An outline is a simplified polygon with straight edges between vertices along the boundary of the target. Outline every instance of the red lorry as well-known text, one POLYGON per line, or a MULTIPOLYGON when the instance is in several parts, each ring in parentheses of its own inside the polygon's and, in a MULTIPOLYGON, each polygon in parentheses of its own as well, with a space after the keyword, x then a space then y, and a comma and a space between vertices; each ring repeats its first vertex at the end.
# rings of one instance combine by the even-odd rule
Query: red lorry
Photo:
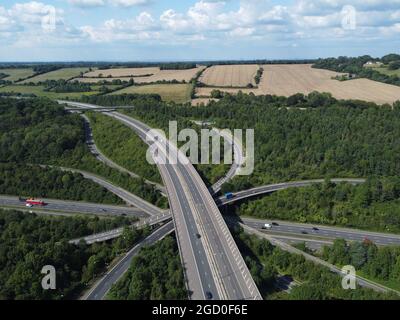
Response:
POLYGON ((30 198, 26 200, 26 205, 29 206, 33 206, 35 205, 40 206, 44 206, 45 204, 45 202, 41 200, 32 198, 30 198))

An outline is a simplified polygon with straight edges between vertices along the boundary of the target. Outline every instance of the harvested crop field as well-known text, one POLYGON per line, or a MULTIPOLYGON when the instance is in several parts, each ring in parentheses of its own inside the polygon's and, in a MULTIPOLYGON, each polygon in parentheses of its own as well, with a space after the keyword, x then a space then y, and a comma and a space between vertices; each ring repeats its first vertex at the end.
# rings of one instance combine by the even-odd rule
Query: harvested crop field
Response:
POLYGON ((6 80, 14 82, 15 81, 17 81, 21 79, 24 79, 33 75, 34 73, 33 69, 31 68, 12 68, 8 69, 0 69, 0 73, 3 73, 9 75, 1 80, 6 80))
MULTIPOLYGON (((157 72, 152 75, 148 76, 139 76, 139 72, 135 77, 125 77, 121 75, 117 77, 99 78, 88 78, 86 77, 92 73, 85 74, 83 78, 75 79, 81 82, 90 83, 96 83, 100 81, 111 81, 115 79, 118 79, 122 81, 129 81, 130 78, 133 78, 135 82, 141 84, 152 83, 160 81, 171 81, 175 80, 179 82, 189 82, 196 76, 198 72, 204 70, 205 66, 201 66, 192 69, 176 70, 160 70, 157 68, 138 68, 134 70, 143 69, 142 74, 143 75, 149 74, 150 69, 157 72)), ((98 70, 103 72, 98 72, 103 74, 104 70, 98 70)), ((124 73, 126 74, 130 72, 124 73)))
POLYGON ((80 76, 81 73, 85 73, 90 69, 88 68, 83 68, 78 67, 74 68, 63 68, 53 71, 42 74, 26 80, 20 83, 35 83, 42 82, 48 80, 67 80, 76 77, 80 76))
POLYGON ((356 99, 374 102, 381 104, 386 103, 392 103, 400 98, 400 87, 386 84, 366 79, 358 79, 346 81, 338 81, 331 78, 339 74, 339 73, 326 70, 312 68, 311 65, 264 65, 264 74, 260 84, 258 94, 272 94, 284 96, 289 96, 299 92, 307 94, 313 91, 328 92, 338 99, 356 99))
POLYGON ((259 67, 258 65, 217 65, 209 68, 204 71, 199 80, 199 81, 208 86, 219 87, 240 87, 244 88, 250 84, 256 87, 255 80, 255 76, 259 67))
POLYGON ((84 77, 102 78, 103 77, 105 78, 110 77, 114 78, 125 77, 131 77, 147 75, 152 75, 160 72, 160 69, 157 67, 150 67, 146 68, 116 68, 100 70, 92 71, 85 74, 84 77))
POLYGON ((258 88, 252 89, 214 88, 196 88, 196 95, 199 97, 205 97, 210 96, 212 90, 217 89, 224 92, 233 93, 239 92, 248 93, 252 92, 257 95, 262 95, 269 94, 281 96, 290 96, 297 93, 309 94, 314 91, 331 93, 336 99, 357 99, 382 104, 387 103, 391 104, 397 100, 400 100, 400 87, 366 79, 358 79, 346 81, 338 81, 331 78, 342 74, 332 71, 312 68, 311 65, 304 65, 263 65, 264 73, 258 88))
POLYGON ((152 85, 131 86, 114 92, 111 95, 136 93, 141 94, 157 94, 161 96, 162 100, 167 102, 172 101, 178 103, 185 103, 190 101, 192 85, 188 84, 156 84, 152 85))
POLYGON ((180 82, 185 81, 185 82, 189 82, 196 76, 198 72, 202 71, 205 67, 201 66, 196 68, 183 70, 162 70, 158 73, 152 76, 148 77, 144 77, 134 78, 135 82, 138 83, 148 83, 160 81, 171 81, 176 80, 180 82))

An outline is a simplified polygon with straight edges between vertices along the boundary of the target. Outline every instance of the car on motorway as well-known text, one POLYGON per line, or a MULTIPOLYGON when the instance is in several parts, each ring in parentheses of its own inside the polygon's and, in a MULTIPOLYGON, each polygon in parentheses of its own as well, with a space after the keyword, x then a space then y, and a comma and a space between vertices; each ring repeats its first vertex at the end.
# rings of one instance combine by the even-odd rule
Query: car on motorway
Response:
POLYGON ((29 203, 26 203, 25 206, 30 208, 34 206, 33 205, 29 203))
POLYGON ((315 227, 313 227, 312 230, 315 231, 319 231, 319 228, 315 227))
POLYGON ((207 300, 211 300, 213 297, 212 293, 210 291, 206 291, 205 294, 207 300))
POLYGON ((262 228, 263 229, 271 229, 272 228, 272 224, 267 223, 263 225, 262 228))
POLYGON ((201 237, 201 235, 197 233, 196 236, 199 240, 201 237))
POLYGON ((272 226, 278 226, 280 225, 276 222, 272 222, 272 226))
POLYGON ((301 233, 303 234, 307 234, 309 233, 305 230, 302 230, 301 233))
POLYGON ((229 192, 227 193, 225 193, 225 199, 227 199, 228 200, 233 198, 234 197, 233 193, 229 192))

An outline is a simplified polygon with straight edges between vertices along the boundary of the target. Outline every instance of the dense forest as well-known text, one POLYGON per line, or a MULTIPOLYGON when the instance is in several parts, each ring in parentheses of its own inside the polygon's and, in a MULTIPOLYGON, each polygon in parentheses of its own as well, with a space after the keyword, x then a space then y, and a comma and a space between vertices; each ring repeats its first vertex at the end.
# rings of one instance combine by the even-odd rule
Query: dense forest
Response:
POLYGON ((277 219, 307 223, 314 223, 330 225, 334 225, 385 232, 400 233, 400 177, 395 177, 378 179, 374 178, 368 179, 366 183, 355 186, 344 183, 336 185, 332 183, 318 184, 308 187, 283 190, 261 198, 242 203, 237 209, 238 214, 262 218, 277 219))
POLYGON ((102 273, 107 265, 119 254, 123 253, 145 234, 141 231, 125 228, 125 236, 109 244, 105 243, 88 246, 83 243, 77 246, 67 243, 71 239, 129 224, 129 220, 122 218, 104 219, 81 217, 56 217, 37 216, 33 214, 25 214, 15 211, 0 211, 0 299, 12 300, 17 299, 41 300, 46 299, 69 299, 76 298, 90 281, 102 273), (42 290, 41 281, 44 276, 41 272, 42 266, 51 265, 56 268, 56 290, 42 290))
POLYGON ((79 144, 84 142, 84 133, 82 121, 78 115, 69 115, 64 111, 62 107, 57 107, 54 103, 49 100, 43 99, 18 100, 14 99, 0 99, 0 162, 19 162, 45 164, 51 160, 66 157, 67 153, 75 149, 79 144))
POLYGON ((85 179, 82 175, 78 173, 64 172, 60 170, 52 168, 46 168, 38 166, 13 163, 0 163, 0 194, 30 197, 40 197, 81 201, 112 204, 124 204, 122 200, 102 187, 89 180, 85 179))
POLYGON ((179 300, 188 299, 184 282, 184 277, 179 254, 176 241, 172 236, 167 236, 166 238, 151 246, 143 248, 133 259, 129 269, 120 281, 114 284, 109 293, 108 298, 120 300, 179 300))
POLYGON ((400 62, 400 55, 394 54, 390 54, 379 59, 375 59, 367 55, 353 58, 347 57, 320 59, 312 66, 315 68, 326 69, 339 72, 348 73, 354 75, 358 78, 367 78, 375 81, 379 81, 384 83, 396 85, 400 86, 400 78, 396 75, 389 76, 384 74, 377 71, 372 68, 367 68, 363 66, 368 62, 381 62, 387 64, 395 63, 396 62, 400 62))
POLYGON ((97 174, 147 200, 164 208, 167 206, 167 200, 153 187, 148 185, 141 179, 131 177, 107 166, 96 159, 89 151, 85 143, 84 121, 79 115, 67 113, 61 106, 47 99, 0 99, 0 162, 6 163, 43 164, 75 168, 83 170, 97 174))
POLYGON ((234 236, 241 252, 243 254, 251 272, 259 288, 265 299, 317 300, 356 300, 399 299, 397 295, 393 293, 379 293, 372 290, 359 287, 355 290, 344 290, 341 285, 342 278, 338 275, 330 272, 327 268, 306 260, 303 256, 289 253, 271 245, 268 241, 259 239, 259 238, 245 234, 242 230, 236 229, 234 236), (273 292, 273 284, 278 275, 289 275, 302 284, 294 286, 290 292, 279 295, 273 292))
POLYGON ((370 241, 345 243, 347 242, 342 239, 336 239, 332 247, 324 246, 321 257, 333 264, 341 266, 348 265, 354 266, 358 273, 370 279, 376 280, 383 283, 388 286, 398 290, 400 289, 400 248, 396 246, 390 247, 378 247, 370 241))
POLYGON ((236 190, 269 183, 312 178, 320 178, 332 176, 343 177, 394 176, 400 172, 400 101, 393 106, 378 106, 373 103, 349 100, 336 100, 329 94, 312 93, 307 96, 299 94, 288 98, 271 96, 259 96, 240 94, 236 95, 225 95, 219 102, 211 102, 208 106, 197 108, 164 103, 151 96, 143 97, 129 95, 110 97, 88 97, 83 100, 104 105, 135 105, 135 109, 129 110, 128 114, 140 119, 154 127, 163 129, 168 127, 168 121, 177 119, 179 128, 191 128, 190 120, 195 119, 212 122, 214 127, 234 129, 238 128, 255 130, 255 169, 252 175, 236 178, 225 186, 224 190, 236 190))

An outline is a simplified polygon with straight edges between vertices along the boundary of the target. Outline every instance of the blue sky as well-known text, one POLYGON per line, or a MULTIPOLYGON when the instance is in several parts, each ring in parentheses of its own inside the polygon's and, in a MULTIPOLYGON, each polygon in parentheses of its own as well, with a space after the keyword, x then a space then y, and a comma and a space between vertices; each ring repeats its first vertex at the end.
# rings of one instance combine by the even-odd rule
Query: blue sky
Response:
POLYGON ((79 60, 136 61, 206 60, 219 59, 293 59, 325 57, 329 56, 370 54, 374 56, 381 56, 390 52, 400 52, 400 0, 288 0, 284 1, 268 0, 94 0, 17 1, 2 0, 0 4, 0 61, 75 61, 79 60))

